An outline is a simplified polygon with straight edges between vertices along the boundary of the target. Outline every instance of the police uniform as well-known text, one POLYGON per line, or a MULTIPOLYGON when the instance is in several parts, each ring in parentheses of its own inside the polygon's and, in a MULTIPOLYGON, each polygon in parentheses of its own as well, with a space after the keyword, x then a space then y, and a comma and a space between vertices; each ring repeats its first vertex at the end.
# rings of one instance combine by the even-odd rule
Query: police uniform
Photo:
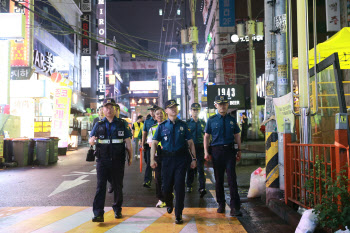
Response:
POLYGON ((97 139, 96 149, 97 163, 96 167, 97 173, 97 189, 93 204, 93 208, 94 218, 102 216, 102 220, 103 218, 105 201, 107 179, 110 177, 112 181, 112 186, 114 190, 114 202, 112 206, 115 213, 115 217, 121 217, 121 212, 123 200, 123 191, 122 193, 125 162, 126 158, 125 153, 125 146, 124 139, 131 137, 130 128, 129 130, 128 124, 125 120, 115 117, 111 123, 105 117, 95 125, 90 134, 90 137, 95 136, 97 139), (120 212, 120 216, 116 215, 120 212))
MULTIPOLYGON (((219 205, 218 212, 223 214, 225 211, 225 203, 224 180, 224 175, 226 170, 230 193, 230 205, 231 211, 235 210, 237 214, 240 213, 240 198, 238 192, 235 167, 236 165, 236 152, 234 148, 234 135, 241 132, 237 124, 236 119, 228 114, 224 116, 218 113, 218 114, 211 116, 206 124, 205 133, 212 135, 212 140, 211 147, 215 179, 216 183, 215 184, 217 201, 219 205)), ((227 96, 217 96, 215 100, 217 104, 228 102, 227 96)), ((232 211, 230 215, 234 215, 232 211)))
MULTIPOLYGON (((173 208, 173 188, 175 188, 175 211, 176 221, 182 222, 182 212, 184 208, 185 188, 185 177, 187 168, 190 161, 187 151, 187 141, 193 138, 186 123, 177 118, 174 123, 169 119, 161 123, 158 127, 152 140, 160 141, 163 147, 162 154, 162 169, 161 173, 162 179, 162 189, 167 207, 168 213, 171 213, 173 208)), ((165 103, 166 108, 178 105, 174 100, 170 100, 165 103)))
MULTIPOLYGON (((142 145, 146 148, 145 149, 144 157, 146 165, 144 179, 144 187, 150 188, 151 187, 152 173, 152 169, 150 166, 150 148, 146 142, 145 145, 142 145)), ((148 134, 149 130, 153 125, 157 123, 157 121, 151 117, 145 120, 143 130, 145 132, 148 134)), ((159 107, 157 105, 153 105, 152 107, 147 110, 154 110, 159 107)))
MULTIPOLYGON (((198 191, 200 192, 202 198, 206 193, 205 186, 204 162, 204 155, 203 140, 204 130, 206 125, 205 121, 200 119, 199 118, 197 122, 192 118, 186 121, 188 126, 191 131, 191 132, 195 146, 197 162, 198 178, 199 183, 199 187, 198 191)), ((189 167, 187 171, 186 184, 187 188, 187 192, 190 192, 192 189, 192 184, 194 180, 194 177, 196 170, 189 167)), ((195 109, 200 110, 200 106, 198 103, 194 103, 191 105, 191 109, 195 109)))

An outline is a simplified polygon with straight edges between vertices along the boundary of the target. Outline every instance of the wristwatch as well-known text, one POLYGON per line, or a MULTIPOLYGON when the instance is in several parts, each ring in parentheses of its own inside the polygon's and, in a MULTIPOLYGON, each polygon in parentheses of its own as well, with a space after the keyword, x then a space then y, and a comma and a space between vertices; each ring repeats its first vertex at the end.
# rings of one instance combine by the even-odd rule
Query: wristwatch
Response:
POLYGON ((197 161, 197 159, 196 158, 192 158, 192 161, 197 161))

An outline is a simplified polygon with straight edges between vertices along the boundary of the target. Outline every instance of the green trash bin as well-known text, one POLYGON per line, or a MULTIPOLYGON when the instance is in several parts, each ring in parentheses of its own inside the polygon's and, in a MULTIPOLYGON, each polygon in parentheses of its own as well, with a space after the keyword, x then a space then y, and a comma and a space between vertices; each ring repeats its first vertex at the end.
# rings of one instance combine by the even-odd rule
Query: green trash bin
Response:
POLYGON ((19 167, 27 166, 28 164, 28 151, 29 139, 25 138, 16 138, 12 140, 13 142, 13 148, 14 160, 17 161, 19 167))
POLYGON ((39 165, 43 165, 47 166, 49 163, 49 155, 50 139, 46 138, 36 138, 34 139, 36 142, 36 150, 37 158, 39 165))
POLYGON ((49 163, 56 163, 58 159, 58 141, 61 140, 57 137, 48 137, 49 140, 50 138, 49 155, 49 163))

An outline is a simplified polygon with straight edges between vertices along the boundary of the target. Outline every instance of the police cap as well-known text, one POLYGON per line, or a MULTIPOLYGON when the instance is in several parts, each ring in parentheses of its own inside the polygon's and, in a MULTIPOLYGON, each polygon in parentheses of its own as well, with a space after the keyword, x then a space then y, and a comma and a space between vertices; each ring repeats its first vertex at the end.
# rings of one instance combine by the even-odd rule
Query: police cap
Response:
POLYGON ((217 104, 224 103, 228 103, 228 96, 226 95, 220 95, 215 97, 215 101, 213 101, 217 104))
POLYGON ((172 99, 165 102, 165 108, 170 108, 174 106, 178 106, 179 104, 178 105, 174 99, 172 99))
POLYGON ((200 110, 201 108, 200 104, 198 103, 192 103, 191 108, 191 109, 196 110, 200 110))
MULTIPOLYGON (((105 106, 109 104, 115 106, 117 106, 116 102, 115 101, 114 99, 105 99, 103 102, 103 106, 105 106)), ((119 104, 118 106, 119 107, 119 104)))
POLYGON ((158 106, 156 105, 154 105, 149 108, 147 109, 150 110, 154 110, 158 108, 158 106))

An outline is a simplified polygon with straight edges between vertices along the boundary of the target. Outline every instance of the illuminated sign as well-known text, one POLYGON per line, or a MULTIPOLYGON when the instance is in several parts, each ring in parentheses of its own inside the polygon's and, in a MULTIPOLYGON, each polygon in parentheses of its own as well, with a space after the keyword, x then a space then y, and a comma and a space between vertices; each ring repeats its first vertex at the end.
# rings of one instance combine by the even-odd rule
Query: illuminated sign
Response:
POLYGON ((240 85, 209 85, 207 89, 207 93, 208 107, 211 108, 215 108, 214 104, 215 98, 216 96, 221 95, 227 95, 228 97, 229 103, 229 107, 232 108, 244 109, 245 107, 245 99, 244 86, 240 85))
POLYGON ((219 17, 220 27, 231 27, 235 26, 235 1, 233 0, 219 0, 219 17))
POLYGON ((91 56, 81 56, 81 87, 84 88, 91 88, 91 56))
POLYGON ((69 126, 70 112, 71 104, 72 90, 69 88, 65 87, 55 88, 54 96, 53 115, 51 127, 51 136, 59 137, 60 139, 58 143, 58 147, 60 148, 64 148, 68 147, 69 135, 69 126))
POLYGON ((26 80, 30 79, 30 75, 32 74, 32 69, 29 67, 12 67, 11 70, 11 80, 26 80))
POLYGON ((84 14, 82 17, 82 34, 86 36, 88 36, 86 37, 82 36, 82 42, 81 40, 82 46, 82 53, 85 54, 91 54, 91 40, 88 38, 90 35, 90 29, 91 31, 90 24, 90 15, 84 14))
POLYGON ((159 90, 159 82, 157 81, 130 81, 130 91, 146 91, 159 90))
POLYGON ((230 54, 223 57, 222 60, 222 65, 223 67, 225 84, 227 85, 231 85, 236 83, 236 54, 234 53, 235 54, 230 54))
POLYGON ((82 0, 81 3, 81 10, 82 12, 87 13, 91 12, 92 8, 91 0, 82 0))
POLYGON ((105 97, 106 84, 105 79, 105 60, 103 59, 99 59, 99 66, 97 67, 98 73, 98 89, 97 93, 98 97, 98 101, 103 101, 105 97))
POLYGON ((34 50, 33 63, 36 67, 40 68, 45 73, 51 76, 56 70, 54 67, 53 54, 47 51, 45 56, 41 53, 36 50, 34 50))
MULTIPOLYGON (((105 42, 106 34, 106 7, 105 0, 98 0, 97 5, 97 11, 96 16, 98 24, 98 40, 101 42, 105 42)), ((106 53, 106 46, 104 45, 99 43, 98 46, 98 54, 101 55, 105 55, 106 53)))
POLYGON ((1 53, 0 60, 0 84, 1 82, 0 89, 0 104, 9 104, 8 94, 10 73, 9 53, 9 42, 6 40, 0 40, 0 49, 1 53))

